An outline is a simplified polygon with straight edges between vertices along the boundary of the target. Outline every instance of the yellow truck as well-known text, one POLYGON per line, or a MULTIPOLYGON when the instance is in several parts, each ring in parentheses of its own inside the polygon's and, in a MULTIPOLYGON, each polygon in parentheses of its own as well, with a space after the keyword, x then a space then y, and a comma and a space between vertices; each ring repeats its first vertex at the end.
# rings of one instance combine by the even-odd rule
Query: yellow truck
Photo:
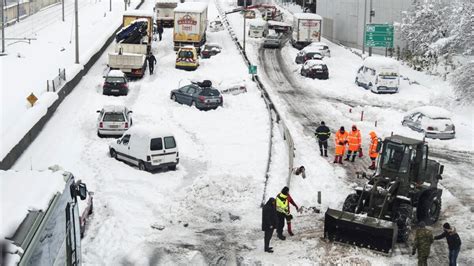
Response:
POLYGON ((207 17, 207 13, 208 7, 207 3, 201 2, 186 2, 178 5, 174 10, 174 30, 173 34, 174 48, 175 52, 181 47, 190 45, 196 47, 199 53, 200 48, 206 41, 207 17))

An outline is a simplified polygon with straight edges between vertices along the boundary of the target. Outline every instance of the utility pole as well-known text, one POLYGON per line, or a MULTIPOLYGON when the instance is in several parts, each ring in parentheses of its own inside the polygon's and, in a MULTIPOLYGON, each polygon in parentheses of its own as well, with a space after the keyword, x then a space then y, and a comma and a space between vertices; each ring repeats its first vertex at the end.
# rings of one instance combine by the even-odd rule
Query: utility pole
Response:
POLYGON ((112 10, 112 0, 109 0, 109 12, 113 11, 112 10))
MULTIPOLYGON (((375 12, 373 10, 372 0, 370 0, 370 8, 369 21, 370 25, 372 22, 372 18, 375 14, 375 12)), ((369 56, 373 55, 372 54, 372 47, 369 47, 369 56)))
POLYGON ((1 10, 1 16, 2 38, 2 53, 5 53, 5 34, 4 27, 5 29, 4 20, 5 20, 4 13, 4 0, 0 0, 1 4, 0 6, 1 10))
POLYGON ((79 64, 79 37, 78 26, 79 28, 78 21, 78 0, 75 0, 75 37, 75 63, 78 64, 79 64))
POLYGON ((62 2, 62 20, 64 23, 65 19, 65 1, 64 3, 65 0, 60 1, 62 2))
POLYGON ((365 49, 366 41, 365 43, 366 27, 367 21, 366 17, 367 13, 367 0, 364 0, 364 16, 363 21, 364 19, 363 28, 364 26, 363 31, 363 42, 362 53, 365 54, 365 49))
POLYGON ((243 32, 243 51, 245 55, 246 52, 246 45, 245 47, 246 40, 246 14, 247 0, 244 0, 244 12, 243 14, 244 18, 243 23, 244 21, 243 32))
POLYGON ((125 11, 127 11, 127 0, 124 0, 125 7, 125 11))

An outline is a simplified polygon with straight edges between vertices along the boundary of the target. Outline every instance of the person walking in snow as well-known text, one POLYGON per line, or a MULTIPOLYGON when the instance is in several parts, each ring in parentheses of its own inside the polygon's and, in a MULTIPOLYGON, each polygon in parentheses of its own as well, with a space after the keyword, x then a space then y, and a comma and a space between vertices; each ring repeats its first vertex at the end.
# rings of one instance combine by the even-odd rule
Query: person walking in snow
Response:
POLYGON ((431 245, 434 241, 432 233, 429 229, 425 228, 425 222, 421 222, 417 225, 420 227, 416 230, 414 243, 412 251, 412 255, 415 255, 418 250, 418 266, 427 266, 427 260, 430 254, 430 251, 431 245))
POLYGON ((370 170, 375 170, 376 168, 375 163, 378 156, 377 148, 378 144, 378 138, 375 132, 373 131, 372 130, 369 134, 370 138, 371 138, 371 142, 369 146, 369 156, 371 160, 371 164, 369 167, 370 170))
POLYGON ((163 21, 161 19, 157 26, 157 31, 159 35, 159 41, 163 40, 162 39, 162 35, 164 31, 163 25, 163 21))
POLYGON ((263 207, 262 210, 262 231, 264 231, 264 251, 269 253, 273 253, 273 249, 269 245, 274 231, 277 226, 277 214, 276 212, 275 199, 271 197, 263 207))
POLYGON ((337 163, 342 164, 342 158, 344 154, 345 150, 345 145, 346 145, 348 141, 347 140, 348 134, 345 130, 343 126, 341 126, 339 131, 336 133, 335 138, 335 158, 333 163, 337 163))
POLYGON ((277 195, 276 200, 277 222, 277 235, 280 240, 285 240, 286 238, 283 234, 283 229, 285 224, 285 220, 291 220, 292 218, 291 214, 289 212, 289 202, 288 197, 289 193, 289 189, 288 187, 284 187, 281 192, 277 195), (287 216, 291 216, 289 217, 287 219, 287 216))
POLYGON ((317 138, 320 151, 320 155, 323 156, 328 157, 327 152, 328 144, 328 140, 331 134, 329 128, 326 126, 324 121, 321 121, 320 126, 317 127, 315 131, 315 135, 317 138))
POLYGON ((149 68, 150 75, 152 75, 154 70, 154 65, 157 61, 153 54, 152 55, 151 51, 147 57, 148 64, 149 68))
POLYGON ((347 138, 348 142, 348 150, 347 157, 343 160, 354 162, 357 154, 361 146, 361 135, 360 130, 357 129, 356 125, 352 125, 352 129, 348 134, 347 138), (352 154, 352 158, 350 160, 350 158, 352 154))
POLYGON ((461 245, 461 240, 454 227, 451 227, 449 223, 445 223, 443 226, 443 233, 434 237, 434 240, 438 240, 444 238, 446 238, 448 246, 449 252, 449 266, 456 266, 458 254, 459 254, 461 245))

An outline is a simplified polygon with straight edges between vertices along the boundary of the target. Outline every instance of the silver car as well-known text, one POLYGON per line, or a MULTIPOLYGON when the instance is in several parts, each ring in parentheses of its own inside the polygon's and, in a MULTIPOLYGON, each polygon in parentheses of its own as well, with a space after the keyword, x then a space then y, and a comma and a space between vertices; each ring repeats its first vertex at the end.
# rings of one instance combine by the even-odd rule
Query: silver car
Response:
POLYGON ((410 128, 414 130, 425 134, 425 137, 429 138, 438 139, 451 139, 455 138, 455 127, 450 117, 450 113, 446 110, 438 107, 430 106, 426 106, 418 108, 409 111, 402 121, 402 125, 410 128))
POLYGON ((283 39, 281 34, 273 33, 268 35, 267 35, 264 40, 263 47, 266 48, 280 48, 283 44, 283 39))
POLYGON ((132 111, 125 106, 111 105, 107 105, 109 106, 104 106, 101 110, 97 110, 97 113, 99 113, 97 124, 97 134, 99 137, 108 136, 113 136, 120 137, 127 130, 131 127, 133 123, 131 115, 132 111))

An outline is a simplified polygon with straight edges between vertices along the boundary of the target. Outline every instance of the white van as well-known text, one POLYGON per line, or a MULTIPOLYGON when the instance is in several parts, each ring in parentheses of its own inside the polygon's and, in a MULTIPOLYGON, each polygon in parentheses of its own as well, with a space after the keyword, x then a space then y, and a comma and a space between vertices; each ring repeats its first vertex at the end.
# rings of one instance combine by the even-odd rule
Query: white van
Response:
POLYGON ((265 21, 261 19, 255 19, 250 22, 250 26, 249 28, 248 35, 253 38, 262 38, 268 35, 268 23, 265 21))
POLYGON ((400 81, 399 70, 399 65, 397 61, 393 59, 389 58, 381 57, 367 57, 364 61, 362 66, 358 69, 355 80, 356 84, 370 90, 375 93, 397 93, 399 88, 400 81))
POLYGON ((119 160, 138 166, 139 169, 145 171, 151 171, 160 168, 166 167, 171 170, 175 170, 177 165, 179 162, 179 154, 177 144, 173 134, 154 127, 134 126, 125 132, 121 138, 109 145, 110 156, 119 160))

